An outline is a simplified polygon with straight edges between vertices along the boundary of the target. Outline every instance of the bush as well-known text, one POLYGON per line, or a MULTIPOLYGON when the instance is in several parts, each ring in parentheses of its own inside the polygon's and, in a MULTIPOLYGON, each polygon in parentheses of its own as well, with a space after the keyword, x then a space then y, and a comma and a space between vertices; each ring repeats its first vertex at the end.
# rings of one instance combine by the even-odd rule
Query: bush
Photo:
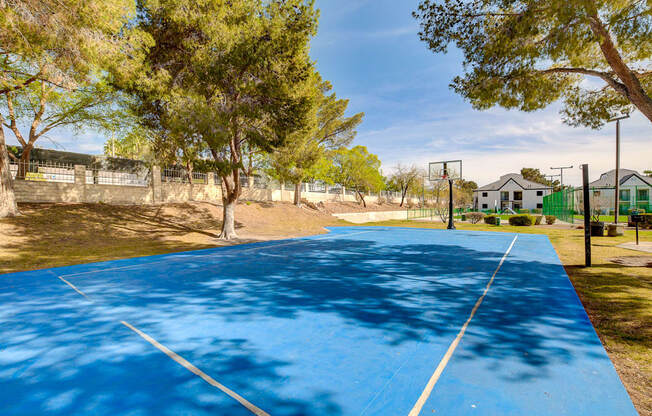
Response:
POLYGON ((533 209, 530 211, 534 214, 542 214, 542 209, 538 208, 537 209, 533 209))
POLYGON ((526 214, 530 213, 530 210, 528 209, 519 209, 519 214, 526 214))
POLYGON ((513 226, 529 226, 533 225, 535 221, 534 217, 533 217, 529 215, 514 215, 509 218, 509 224, 513 226))
POLYGON ((470 212, 465 214, 468 221, 472 224, 476 224, 482 220, 484 217, 485 219, 485 214, 481 212, 470 212))
POLYGON ((484 216, 484 221, 486 224, 495 225, 496 225, 497 220, 496 220, 498 217, 494 215, 484 216))
POLYGON ((556 219, 557 218, 553 215, 546 215, 546 224, 551 225, 555 223, 556 219))
POLYGON ((534 217, 535 219, 535 225, 540 225, 542 221, 543 217, 542 215, 538 215, 534 217))

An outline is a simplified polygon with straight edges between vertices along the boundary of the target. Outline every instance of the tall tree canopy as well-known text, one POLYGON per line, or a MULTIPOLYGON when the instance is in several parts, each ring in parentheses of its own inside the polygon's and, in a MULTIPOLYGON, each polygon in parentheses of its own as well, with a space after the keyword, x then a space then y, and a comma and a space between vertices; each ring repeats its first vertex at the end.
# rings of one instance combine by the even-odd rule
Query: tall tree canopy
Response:
POLYGON ((169 146, 191 151, 199 159, 208 156, 221 177, 224 211, 221 238, 228 239, 235 237, 235 206, 241 194, 240 172, 243 168, 243 147, 256 148, 268 151, 283 145, 289 134, 304 124, 312 105, 310 77, 314 70, 308 56, 308 41, 316 31, 317 15, 312 1, 296 0, 244 0, 236 2, 225 0, 210 0, 198 3, 191 0, 141 0, 139 4, 139 26, 153 38, 154 45, 149 51, 143 67, 137 77, 124 79, 124 88, 139 97, 138 111, 148 128, 155 131, 159 139, 157 148, 169 146))
POLYGON ((332 159, 331 180, 335 183, 347 188, 354 190, 361 200, 366 208, 365 194, 371 191, 378 192, 384 188, 384 180, 380 170, 381 162, 375 154, 369 153, 366 147, 362 146, 356 146, 350 149, 344 148, 339 149, 332 154, 332 159))
POLYGON ((362 121, 364 114, 359 113, 349 117, 345 116, 348 105, 348 100, 338 99, 335 93, 329 93, 332 89, 331 83, 322 80, 317 73, 314 77, 316 95, 310 112, 303 125, 290 135, 285 145, 274 150, 270 155, 270 160, 273 174, 283 181, 290 181, 295 184, 294 199, 295 205, 300 205, 301 197, 301 183, 307 179, 319 176, 320 164, 324 159, 327 152, 350 144, 356 134, 356 128, 362 121))
POLYGON ((554 190, 556 191, 560 189, 560 181, 556 180, 552 181, 546 177, 546 175, 541 172, 538 168, 522 168, 520 173, 525 179, 534 182, 553 187, 554 190))
POLYGON ((420 37, 433 52, 446 52, 450 43, 458 47, 464 55, 465 74, 454 79, 451 85, 455 91, 470 101, 475 108, 486 109, 496 105, 528 111, 540 109, 559 99, 563 100, 562 116, 565 122, 573 126, 583 125, 598 129, 609 119, 622 113, 630 113, 635 107, 652 122, 652 6, 649 1, 639 0, 422 0, 414 15, 421 23, 420 37))
MULTIPOLYGON (((53 87, 72 91, 92 77, 97 68, 115 68, 122 72, 130 69, 121 57, 128 55, 135 61, 141 51, 139 47, 143 41, 139 32, 128 28, 125 23, 134 16, 135 6, 133 0, 13 0, 0 2, 0 95, 6 97, 11 94, 16 94, 35 83, 44 85, 46 90, 53 87)), ((0 127, 0 217, 18 214, 13 192, 7 152, 5 146, 4 129, 0 127)), ((0 124, 6 121, 0 115, 0 124)))

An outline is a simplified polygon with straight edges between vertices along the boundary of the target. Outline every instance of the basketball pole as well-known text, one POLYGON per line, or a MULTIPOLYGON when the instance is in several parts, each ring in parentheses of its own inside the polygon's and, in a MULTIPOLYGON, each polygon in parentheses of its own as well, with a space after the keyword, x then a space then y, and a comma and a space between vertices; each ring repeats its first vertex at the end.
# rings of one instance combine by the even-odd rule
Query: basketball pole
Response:
POLYGON ((448 225, 447 229, 451 230, 455 230, 454 222, 453 218, 454 214, 453 201, 453 180, 449 178, 449 218, 448 225))

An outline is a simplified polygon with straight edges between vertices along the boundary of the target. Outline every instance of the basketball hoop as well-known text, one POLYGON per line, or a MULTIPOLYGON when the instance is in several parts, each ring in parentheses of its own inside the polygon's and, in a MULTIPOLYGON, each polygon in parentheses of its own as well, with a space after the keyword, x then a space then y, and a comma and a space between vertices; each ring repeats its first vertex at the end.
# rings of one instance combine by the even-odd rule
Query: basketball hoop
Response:
POLYGON ((429 165, 429 179, 431 182, 444 181, 449 181, 449 201, 448 224, 448 229, 455 230, 454 222, 453 191, 453 181, 462 179, 462 160, 448 160, 450 161, 432 162, 429 165))

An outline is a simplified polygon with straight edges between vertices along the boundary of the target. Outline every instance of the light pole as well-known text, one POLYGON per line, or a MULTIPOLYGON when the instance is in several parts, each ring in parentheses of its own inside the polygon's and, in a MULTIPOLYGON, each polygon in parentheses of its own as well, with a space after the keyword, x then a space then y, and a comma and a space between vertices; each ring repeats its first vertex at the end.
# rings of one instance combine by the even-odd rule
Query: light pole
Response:
MULTIPOLYGON (((563 191, 564 186, 563 185, 563 171, 568 169, 572 169, 574 167, 572 166, 567 166, 565 167, 552 167, 549 169, 554 170, 560 170, 560 175, 559 173, 560 179, 560 186, 563 191)), ((549 175, 552 176, 554 175, 549 175)))
POLYGON ((619 117, 606 121, 611 122, 616 121, 616 159, 615 182, 615 205, 614 220, 614 224, 618 224, 619 216, 619 202, 620 194, 619 196, 620 187, 619 180, 620 158, 620 120, 626 119, 630 117, 628 114, 624 116, 619 117))

